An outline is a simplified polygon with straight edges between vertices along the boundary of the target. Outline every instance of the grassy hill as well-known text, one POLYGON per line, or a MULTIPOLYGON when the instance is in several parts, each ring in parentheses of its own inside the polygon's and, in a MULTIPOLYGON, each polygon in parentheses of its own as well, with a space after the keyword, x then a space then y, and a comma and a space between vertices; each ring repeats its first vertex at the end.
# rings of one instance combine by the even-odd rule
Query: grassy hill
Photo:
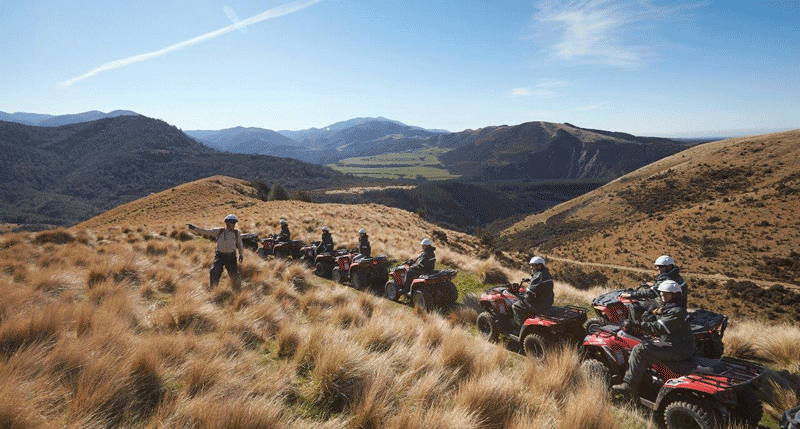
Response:
POLYGON ((795 214, 800 208, 800 165, 796 161, 800 155, 800 130, 754 137, 732 139, 699 145, 641 168, 589 193, 522 220, 502 231, 507 248, 525 249, 536 248, 554 257, 594 264, 591 269, 599 269, 629 285, 650 275, 623 268, 631 268, 653 272, 652 261, 661 254, 670 254, 695 279, 698 303, 716 308, 733 308, 733 312, 760 314, 783 320, 800 320, 800 301, 788 289, 800 284, 800 221, 795 214), (751 290, 751 280, 765 287, 780 283, 770 291, 751 290), (629 274, 626 281, 621 274, 629 274))
MULTIPOLYGON (((321 225, 331 225, 337 245, 355 245, 357 228, 368 228, 375 251, 398 261, 418 252, 418 237, 433 235, 440 263, 460 269, 462 293, 467 283, 480 283, 481 272, 496 263, 478 258, 484 251, 476 238, 434 226, 405 211, 374 205, 354 206, 289 202, 262 202, 248 195, 243 181, 219 176, 182 185, 126 204, 66 230, 0 235, 0 413, 0 426, 18 428, 180 427, 185 428, 524 428, 650 428, 646 416, 612 404, 603 386, 579 369, 579 355, 571 349, 558 352, 540 364, 485 341, 473 332, 475 312, 465 305, 448 314, 418 314, 407 307, 315 277, 304 267, 278 260, 263 261, 250 252, 242 265, 243 290, 233 293, 225 276, 219 288, 206 291, 214 243, 193 236, 183 226, 187 221, 208 227, 219 225, 226 213, 237 213, 243 231, 274 232, 279 217, 286 217, 298 239, 316 238, 321 225)), ((768 401, 766 424, 774 426, 773 416, 796 400, 800 329, 795 326, 766 326, 744 321, 729 328, 724 340, 730 354, 762 360, 771 366, 770 380, 760 394, 768 401)), ((582 291, 557 282, 557 300, 585 301, 598 291, 582 291)), ((525 274, 506 268, 506 274, 515 278, 525 274)))
POLYGON ((356 179, 324 167, 294 160, 263 155, 249 155, 222 153, 197 143, 176 128, 161 121, 140 116, 122 116, 57 127, 37 127, 0 121, 0 167, 5 173, 0 180, 0 218, 4 223, 71 225, 123 203, 194 180, 218 174, 265 182, 269 185, 277 183, 289 190, 318 188, 333 183, 344 185, 362 183, 365 179, 356 179))

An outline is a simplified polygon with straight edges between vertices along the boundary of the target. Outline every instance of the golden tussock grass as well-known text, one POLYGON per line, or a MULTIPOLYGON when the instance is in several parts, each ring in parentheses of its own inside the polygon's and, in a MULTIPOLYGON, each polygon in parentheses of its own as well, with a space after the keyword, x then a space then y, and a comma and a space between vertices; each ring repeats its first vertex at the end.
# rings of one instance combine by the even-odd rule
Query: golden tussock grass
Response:
POLYGON ((785 325, 765 326, 761 323, 749 321, 734 321, 726 331, 723 340, 725 347, 725 354, 748 359, 755 359, 769 363, 780 369, 784 369, 796 373, 800 373, 800 327, 792 325, 785 325))
MULTIPOLYGON (((320 279, 299 264, 271 259, 264 262, 248 252, 241 270, 248 271, 240 292, 231 292, 225 277, 217 290, 205 291, 214 244, 204 240, 180 241, 184 221, 215 226, 232 208, 208 205, 210 213, 166 225, 124 230, 125 226, 101 231, 79 226, 94 238, 63 244, 33 244, 33 233, 0 238, 0 337, 7 345, 0 363, 0 411, 25 427, 97 428, 102 427, 158 428, 356 428, 621 427, 606 416, 629 415, 609 405, 603 388, 577 370, 577 353, 566 349, 539 364, 480 339, 464 321, 475 316, 472 307, 448 319, 436 314, 419 314, 406 307, 320 279)), ((353 224, 368 226, 374 247, 394 258, 416 255, 419 241, 408 236, 430 236, 435 227, 395 209, 257 202, 252 213, 284 213, 302 240, 301 224, 313 229, 306 236, 317 239, 319 225, 332 223, 336 242, 345 243, 357 236, 353 224)), ((447 231, 448 241, 470 250, 464 251, 438 243, 439 253, 460 269, 472 269, 482 262, 473 256, 477 240, 447 231)), ((258 221, 240 216, 242 227, 252 228, 258 221)), ((509 278, 527 277, 527 273, 507 271, 509 278)), ((274 219, 259 219, 262 225, 273 227, 274 219)))

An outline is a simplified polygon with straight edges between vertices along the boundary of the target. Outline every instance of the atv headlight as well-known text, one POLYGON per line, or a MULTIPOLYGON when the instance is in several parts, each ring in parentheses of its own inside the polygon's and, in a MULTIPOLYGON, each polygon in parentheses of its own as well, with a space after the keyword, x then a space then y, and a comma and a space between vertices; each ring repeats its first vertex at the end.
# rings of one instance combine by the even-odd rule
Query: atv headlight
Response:
POLYGON ((732 389, 727 389, 722 391, 721 391, 714 394, 715 399, 722 403, 730 405, 735 405, 737 402, 737 396, 736 392, 732 389))

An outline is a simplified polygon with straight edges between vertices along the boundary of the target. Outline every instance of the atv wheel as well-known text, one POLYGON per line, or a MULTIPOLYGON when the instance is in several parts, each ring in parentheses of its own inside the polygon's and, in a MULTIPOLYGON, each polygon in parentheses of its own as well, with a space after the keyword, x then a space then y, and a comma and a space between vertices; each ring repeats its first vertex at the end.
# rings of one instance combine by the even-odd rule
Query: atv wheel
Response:
POLYGON ((257 251, 257 255, 263 259, 267 259, 267 251, 263 247, 259 247, 257 251))
POLYGON ((736 406, 730 408, 733 423, 736 427, 749 428, 757 428, 763 415, 763 407, 761 402, 753 389, 753 388, 747 386, 737 390, 737 402, 736 406))
POLYGON ((591 358, 586 360, 581 364, 581 368, 583 368, 586 373, 602 381, 606 387, 610 386, 610 373, 608 367, 601 361, 597 359, 591 358))
POLYGON ((332 281, 338 284, 344 283, 343 282, 343 281, 340 268, 338 267, 334 267, 331 273, 331 277, 332 281))
POLYGON ((426 312, 429 312, 433 310, 433 299, 431 294, 429 290, 425 288, 421 288, 423 289, 418 289, 413 293, 412 300, 414 307, 426 312))
POLYGON ((478 315, 476 322, 476 325, 479 333, 484 336, 487 340, 491 342, 497 342, 499 335, 493 316, 488 312, 485 311, 478 315))
POLYGON ((350 279, 352 287, 357 290, 363 290, 365 285, 365 281, 363 279, 363 275, 359 272, 355 272, 351 274, 351 279, 350 279))
POLYGON ((438 304, 442 307, 446 307, 452 305, 456 303, 458 298, 458 291, 456 287, 452 282, 448 282, 448 283, 444 285, 441 297, 441 302, 438 304))
POLYGON ((708 405, 702 404, 696 400, 688 399, 685 401, 678 401, 668 404, 664 410, 664 424, 666 429, 712 429, 717 427, 717 418, 715 410, 708 405))
POLYGON ((320 277, 327 277, 330 275, 330 271, 326 272, 326 264, 321 263, 323 262, 317 262, 315 266, 315 274, 320 277))
POLYGON ((387 268, 381 268, 381 271, 380 276, 376 282, 378 285, 382 285, 386 283, 387 280, 388 282, 389 276, 389 272, 387 268))
POLYGON ((395 302, 399 300, 400 295, 397 283, 393 279, 386 282, 384 289, 385 297, 395 302))
POLYGON ((588 334, 592 334, 597 331, 598 328, 603 325, 603 321, 601 319, 597 318, 592 318, 587 321, 587 322, 585 326, 586 327, 586 331, 588 334))
POLYGON ((526 336, 523 340, 522 344, 525 355, 530 357, 538 361, 544 360, 546 343, 544 338, 537 334, 531 333, 526 336))

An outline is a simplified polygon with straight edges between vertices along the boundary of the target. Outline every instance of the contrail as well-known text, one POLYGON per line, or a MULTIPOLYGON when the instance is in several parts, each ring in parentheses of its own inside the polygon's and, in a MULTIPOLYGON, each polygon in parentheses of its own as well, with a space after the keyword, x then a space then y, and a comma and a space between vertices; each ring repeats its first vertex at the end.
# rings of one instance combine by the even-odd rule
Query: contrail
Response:
POLYGON ((306 1, 298 1, 273 8, 247 19, 208 33, 171 45, 159 50, 129 57, 104 64, 84 74, 62 82, 58 85, 66 86, 70 86, 76 82, 83 80, 103 72, 110 71, 136 63, 154 58, 200 43, 253 24, 270 19, 279 17, 299 11, 319 3, 324 0, 308 0, 306 1))

